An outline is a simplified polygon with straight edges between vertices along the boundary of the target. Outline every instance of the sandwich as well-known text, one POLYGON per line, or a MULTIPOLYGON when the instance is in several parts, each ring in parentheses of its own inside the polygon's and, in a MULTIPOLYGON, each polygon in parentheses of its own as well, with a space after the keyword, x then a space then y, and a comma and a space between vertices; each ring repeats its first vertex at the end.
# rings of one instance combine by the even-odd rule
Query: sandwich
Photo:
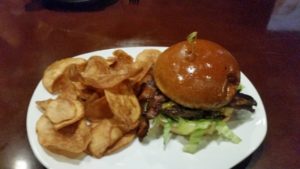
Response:
POLYGON ((235 112, 242 109, 252 112, 256 111, 253 107, 258 103, 250 96, 242 93, 242 86, 240 83, 241 74, 239 65, 237 61, 231 53, 223 47, 214 42, 197 38, 197 33, 195 32, 188 36, 187 40, 172 45, 159 55, 151 73, 144 78, 142 86, 138 93, 140 103, 142 107, 145 124, 143 130, 145 132, 139 132, 140 141, 146 136, 162 135, 166 146, 172 135, 179 135, 185 137, 187 142, 182 150, 189 153, 194 153, 201 149, 201 142, 208 137, 220 137, 228 140, 234 143, 238 143, 242 140, 231 131, 227 124, 230 120, 235 112), (148 121, 154 121, 149 129, 148 121))

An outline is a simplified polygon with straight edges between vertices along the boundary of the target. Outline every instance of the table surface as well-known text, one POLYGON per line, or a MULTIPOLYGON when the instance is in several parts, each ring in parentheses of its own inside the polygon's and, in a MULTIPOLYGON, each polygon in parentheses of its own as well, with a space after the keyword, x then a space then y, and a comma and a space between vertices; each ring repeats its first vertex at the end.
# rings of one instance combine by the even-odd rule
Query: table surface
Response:
POLYGON ((43 168, 42 164, 36 159, 29 145, 26 132, 26 116, 29 100, 47 65, 58 59, 73 56, 91 51, 117 47, 134 46, 168 46, 182 40, 191 32, 197 30, 200 38, 217 42, 230 51, 237 59, 243 72, 249 77, 259 92, 266 108, 268 119, 268 133, 262 145, 251 155, 234 168, 252 168, 259 169, 264 168, 293 169, 300 168, 300 86, 300 31, 300 20, 293 15, 299 16, 299 2, 295 1, 269 1, 251 0, 247 1, 201 0, 140 0, 139 4, 129 4, 127 0, 117 0, 110 3, 94 5, 88 8, 66 8, 66 6, 54 6, 40 0, 6 0, 0 2, 0 105, 2 110, 0 114, 0 169, 20 168, 18 161, 22 160, 28 168, 43 168))

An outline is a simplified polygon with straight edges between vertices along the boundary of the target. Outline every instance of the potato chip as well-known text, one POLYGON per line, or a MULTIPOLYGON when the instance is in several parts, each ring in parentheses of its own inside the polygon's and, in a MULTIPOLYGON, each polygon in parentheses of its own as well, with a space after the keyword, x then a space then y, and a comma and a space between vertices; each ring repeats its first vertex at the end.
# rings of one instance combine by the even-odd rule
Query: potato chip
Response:
POLYGON ((96 89, 88 86, 84 86, 87 87, 81 90, 79 90, 77 97, 78 100, 83 102, 84 104, 89 101, 92 101, 99 98, 104 96, 104 90, 102 89, 96 89))
POLYGON ((141 71, 143 69, 140 67, 134 66, 131 63, 132 58, 123 52, 118 51, 120 52, 116 52, 117 56, 115 56, 120 58, 120 60, 116 60, 114 63, 109 66, 109 64, 105 59, 98 57, 94 57, 91 59, 89 59, 87 65, 85 69, 81 74, 83 78, 83 83, 86 85, 91 86, 95 88, 100 89, 110 88, 135 75, 141 71))
POLYGON ((49 100, 36 101, 36 105, 37 104, 39 109, 43 112, 45 112, 49 103, 52 99, 47 99, 49 100))
POLYGON ((117 127, 119 126, 114 126, 111 128, 110 135, 110 146, 120 139, 123 135, 124 135, 122 130, 119 128, 117 127))
POLYGON ((122 118, 120 121, 120 118, 115 116, 114 115, 112 119, 109 119, 117 126, 125 133, 126 133, 137 128, 139 126, 140 122, 138 119, 136 122, 130 123, 124 123, 126 122, 122 121, 122 118))
POLYGON ((130 132, 125 134, 123 137, 110 147, 106 150, 105 155, 107 155, 115 153, 120 151, 125 148, 135 139, 136 135, 134 130, 130 132))
POLYGON ((107 58, 106 57, 106 61, 110 67, 112 65, 117 61, 116 57, 112 56, 111 56, 107 58))
POLYGON ((136 60, 137 61, 152 61, 150 62, 155 63, 158 57, 162 52, 160 50, 154 49, 146 49, 144 50, 137 55, 136 60))
POLYGON ((55 99, 57 100, 52 100, 50 101, 44 114, 48 117, 51 122, 55 124, 58 123, 60 123, 64 121, 72 119, 76 114, 76 108, 74 104, 74 103, 67 99, 55 99))
POLYGON ((90 100, 86 102, 85 107, 85 114, 86 118, 90 120, 91 121, 96 121, 105 118, 112 118, 113 115, 110 109, 107 101, 105 97, 103 95, 103 97, 95 99, 96 100, 90 100))
POLYGON ((67 67, 73 64, 80 65, 82 65, 86 63, 86 61, 85 59, 77 58, 67 58, 55 62, 48 66, 44 73, 42 80, 43 85, 46 89, 48 92, 53 93, 58 92, 52 89, 56 88, 54 86, 55 82, 59 77, 63 75, 64 72, 67 67))
POLYGON ((64 72, 64 76, 65 76, 69 79, 74 82, 81 82, 82 80, 81 74, 80 73, 84 71, 86 67, 86 65, 87 63, 83 64, 76 65, 78 64, 72 64, 67 67, 66 68, 64 72))
POLYGON ((123 133, 118 127, 113 125, 113 124, 110 120, 106 119, 104 119, 100 121, 99 122, 92 130, 92 138, 90 144, 88 145, 87 152, 93 156, 99 158, 104 155, 104 153, 108 147, 115 143, 118 140, 122 137, 123 133))
POLYGON ((98 89, 104 89, 113 87, 117 85, 123 81, 135 75, 141 71, 143 69, 140 67, 127 66, 123 68, 125 69, 116 70, 118 71, 112 70, 111 71, 111 72, 107 74, 95 74, 91 76, 89 76, 86 74, 82 74, 82 75, 84 79, 84 83, 89 86, 91 86, 98 89))
POLYGON ((106 60, 102 57, 98 56, 94 56, 90 58, 89 58, 87 62, 87 64, 84 70, 81 74, 84 76, 82 77, 90 77, 99 74, 105 74, 109 73, 109 65, 106 60))
POLYGON ((84 108, 81 102, 80 102, 76 100, 72 100, 67 98, 62 98, 60 97, 56 99, 50 99, 45 101, 39 102, 38 103, 43 110, 45 115, 53 124, 55 129, 57 130, 73 123, 74 123, 79 120, 84 116, 84 108))
POLYGON ((78 94, 78 92, 76 88, 73 84, 71 80, 67 77, 63 75, 61 75, 61 76, 57 78, 53 85, 53 91, 55 91, 55 92, 66 96, 67 97, 71 97, 75 99, 76 99, 76 98, 78 94))
POLYGON ((115 50, 113 53, 114 57, 115 55, 115 60, 113 64, 112 64, 109 66, 115 70, 125 69, 124 68, 124 67, 133 63, 133 58, 128 54, 124 51, 119 49, 120 50, 115 50))
POLYGON ((36 126, 36 130, 39 142, 42 145, 46 148, 51 151, 58 152, 63 155, 68 156, 78 155, 82 153, 87 147, 87 146, 91 139, 91 128, 87 125, 85 120, 82 120, 78 122, 68 126, 60 130, 55 130, 53 125, 50 121, 46 116, 42 115, 38 121, 36 126))
POLYGON ((118 120, 122 121, 124 124, 131 125, 137 122, 141 114, 141 109, 137 98, 133 91, 133 90, 129 85, 125 83, 122 83, 112 88, 104 90, 105 96, 107 100, 111 110, 118 120))
POLYGON ((156 61, 158 56, 159 56, 161 52, 159 50, 151 49, 148 49, 144 50, 140 53, 138 55, 134 64, 136 65, 133 65, 139 68, 142 68, 142 72, 141 70, 139 73, 132 77, 130 77, 130 80, 136 83, 137 82, 141 81, 143 78, 148 72, 156 61))
POLYGON ((57 78, 52 86, 52 90, 58 93, 62 96, 71 98, 76 99, 77 99, 77 97, 81 95, 81 94, 86 88, 86 86, 81 83, 82 79, 81 75, 78 73, 82 70, 83 70, 84 65, 78 65, 72 64, 65 68, 65 69, 64 73, 57 78))
POLYGON ((57 98, 37 102, 38 107, 44 113, 37 124, 37 131, 40 144, 53 152, 67 156, 77 155, 84 151, 93 156, 98 157, 116 152, 122 149, 131 143, 136 136, 138 130, 139 136, 144 135, 148 126, 142 124, 140 119, 141 113, 140 104, 132 88, 141 86, 142 82, 150 71, 157 58, 160 53, 158 50, 145 50, 139 53, 135 61, 129 54, 122 50, 115 50, 111 58, 105 59, 100 56, 92 56, 87 60, 75 58, 64 59, 53 63, 46 70, 42 81, 45 88, 51 93, 58 94, 57 98))

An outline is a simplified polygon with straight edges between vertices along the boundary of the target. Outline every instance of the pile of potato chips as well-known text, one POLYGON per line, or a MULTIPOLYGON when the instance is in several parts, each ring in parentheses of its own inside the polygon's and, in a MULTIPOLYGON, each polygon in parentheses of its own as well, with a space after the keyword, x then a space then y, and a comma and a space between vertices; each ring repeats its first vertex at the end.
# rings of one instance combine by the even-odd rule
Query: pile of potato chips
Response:
POLYGON ((92 56, 87 60, 80 58, 68 58, 57 61, 53 63, 45 70, 42 82, 47 91, 57 96, 55 98, 36 102, 43 114, 38 121, 36 125, 36 131, 40 144, 47 149, 53 152, 70 157, 76 157, 82 153, 86 153, 98 158, 118 151, 125 147, 133 141, 136 136, 137 131, 141 122, 141 108, 134 89, 136 88, 151 69, 161 51, 149 49, 151 50, 145 50, 138 54, 135 60, 125 52, 121 50, 114 51, 112 56, 106 59, 99 56, 92 56))

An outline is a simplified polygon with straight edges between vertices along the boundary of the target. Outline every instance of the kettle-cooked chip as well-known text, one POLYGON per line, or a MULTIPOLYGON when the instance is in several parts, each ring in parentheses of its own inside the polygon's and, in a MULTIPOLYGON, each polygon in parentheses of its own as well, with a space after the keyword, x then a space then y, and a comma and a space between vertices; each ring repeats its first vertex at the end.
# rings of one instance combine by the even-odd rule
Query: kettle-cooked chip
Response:
POLYGON ((114 63, 110 65, 104 58, 95 56, 88 60, 87 66, 83 72, 81 72, 81 75, 83 79, 83 83, 89 86, 91 86, 95 88, 100 89, 110 88, 135 75, 141 71, 143 69, 140 67, 134 66, 134 64, 129 63, 131 62, 129 58, 131 56, 127 56, 124 54, 120 54, 120 52, 116 52, 118 53, 118 57, 122 58, 120 61, 116 59, 114 63))
POLYGON ((85 114, 86 118, 90 120, 91 121, 96 121, 105 118, 112 118, 113 115, 110 109, 107 101, 105 97, 103 95, 103 97, 88 101, 85 104, 85 114))
POLYGON ((104 153, 108 147, 112 145, 118 140, 122 137, 123 133, 117 126, 114 126, 112 122, 108 119, 102 119, 104 120, 99 121, 97 125, 92 130, 92 138, 90 144, 88 145, 87 152, 93 156, 99 158, 104 155, 104 153))
POLYGON ((87 147, 87 146, 91 139, 91 128, 87 125, 85 120, 81 120, 78 122, 68 126, 59 130, 54 129, 54 126, 46 116, 42 115, 38 121, 36 126, 36 130, 38 138, 40 144, 46 148, 51 151, 58 152, 63 155, 68 156, 75 156, 81 154, 87 147))
POLYGON ((125 134, 123 137, 110 147, 106 150, 105 155, 107 155, 115 153, 119 151, 120 151, 125 148, 135 139, 136 135, 136 131, 134 130, 130 132, 125 134))
POLYGON ((49 119, 52 123, 56 124, 74 118, 74 117, 76 113, 76 108, 74 104, 74 103, 67 99, 65 99, 57 98, 59 99, 51 100, 49 103, 45 112, 45 114, 49 119))
POLYGON ((161 51, 149 49, 139 53, 135 61, 129 54, 122 50, 117 50, 113 52, 113 56, 107 59, 100 56, 92 56, 88 60, 77 58, 70 58, 59 60, 48 66, 44 73, 42 82, 47 91, 53 94, 58 94, 57 99, 50 99, 36 102, 43 114, 37 122, 36 129, 40 144, 49 150, 72 158, 77 155, 85 152, 95 157, 99 158, 104 155, 116 152, 124 148, 131 143, 134 139, 140 123, 141 110, 139 102, 133 88, 140 87, 144 82, 158 56, 161 51))
POLYGON ((148 72, 156 61, 161 52, 159 50, 151 49, 147 49, 145 50, 144 50, 140 53, 138 55, 135 62, 134 61, 134 66, 140 68, 142 68, 142 71, 141 71, 134 76, 130 77, 130 80, 134 82, 139 82, 148 72))
POLYGON ((105 95, 111 110, 118 120, 119 120, 125 124, 130 125, 131 125, 137 122, 141 114, 141 109, 137 98, 133 90, 129 85, 125 83, 122 83, 112 88, 104 90, 105 95))
POLYGON ((47 99, 49 100, 36 101, 36 105, 37 104, 39 109, 43 112, 45 112, 48 106, 52 99, 47 99))
POLYGON ((86 60, 81 58, 67 58, 60 60, 53 63, 49 66, 47 68, 44 72, 44 74, 42 80, 43 85, 46 89, 48 92, 53 93, 58 92, 53 89, 55 88, 54 85, 56 80, 61 76, 62 76, 65 71, 67 67, 73 64, 78 65, 82 65, 86 63, 86 60))
POLYGON ((94 56, 90 58, 89 58, 87 62, 87 64, 84 70, 81 74, 85 77, 91 77, 98 74, 105 74, 109 73, 109 65, 103 57, 99 56, 94 56))
POLYGON ((115 62, 111 65, 109 66, 113 69, 116 70, 124 69, 124 67, 132 64, 133 62, 133 58, 128 54, 124 51, 120 49, 119 50, 115 50, 113 53, 113 54, 115 58, 115 62))
POLYGON ((53 123, 55 129, 57 130, 73 123, 80 120, 84 115, 84 108, 81 102, 80 102, 76 100, 72 100, 68 98, 59 97, 56 99, 51 99, 44 101, 42 101, 38 102, 39 105, 44 112, 45 116, 53 123))

